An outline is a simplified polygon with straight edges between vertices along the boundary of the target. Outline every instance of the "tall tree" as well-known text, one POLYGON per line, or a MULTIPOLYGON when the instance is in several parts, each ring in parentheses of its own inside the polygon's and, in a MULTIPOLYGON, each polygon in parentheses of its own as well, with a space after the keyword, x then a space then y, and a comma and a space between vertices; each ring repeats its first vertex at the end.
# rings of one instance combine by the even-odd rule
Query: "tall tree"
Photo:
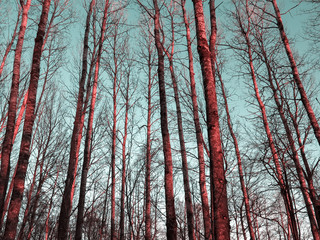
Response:
POLYGON ((161 40, 160 29, 161 29, 160 22, 160 11, 157 0, 153 0, 154 10, 154 33, 155 43, 157 51, 158 57, 158 77, 160 100, 160 111, 161 127, 163 147, 164 158, 165 164, 165 180, 166 210, 166 214, 167 240, 177 240, 177 226, 175 208, 174 200, 173 177, 173 170, 171 148, 170 140, 170 136, 168 128, 167 105, 165 85, 164 72, 164 52, 161 40))
POLYGON ((255 234, 252 222, 252 217, 250 211, 250 201, 246 185, 245 184, 243 168, 242 163, 242 159, 238 142, 236 135, 234 132, 230 115, 228 102, 223 81, 218 62, 216 64, 216 70, 221 86, 221 90, 224 101, 226 114, 227 116, 227 123, 229 131, 233 140, 234 147, 237 159, 237 163, 238 167, 239 177, 241 188, 243 195, 243 199, 245 207, 245 210, 250 237, 251 240, 255 240, 255 234))
POLYGON ((282 20, 280 11, 278 7, 277 2, 276 0, 272 0, 272 2, 274 9, 276 15, 275 16, 282 41, 285 48, 288 59, 289 60, 292 72, 293 78, 298 88, 301 98, 301 100, 306 110, 308 116, 316 138, 320 146, 320 127, 318 121, 316 117, 305 90, 301 79, 300 76, 296 62, 291 49, 290 46, 288 38, 284 29, 284 26, 282 20))
POLYGON ((195 239, 194 224, 194 218, 193 209, 188 171, 188 165, 186 148, 185 144, 183 127, 182 114, 180 101, 179 90, 177 79, 174 69, 174 65, 173 60, 175 45, 175 31, 174 22, 175 8, 171 12, 168 8, 171 24, 171 41, 170 45, 171 51, 163 47, 169 61, 169 68, 171 76, 173 89, 174 91, 174 96, 176 108, 177 121, 179 140, 181 157, 182 161, 183 182, 185 195, 185 202, 187 215, 188 235, 189 239, 195 239))
POLYGON ((33 53, 32 64, 31 68, 30 81, 28 91, 29 92, 28 97, 26 108, 25 118, 21 141, 20 150, 18 161, 17 172, 15 178, 13 179, 14 183, 12 195, 9 208, 4 236, 4 239, 15 239, 16 231, 17 226, 19 218, 19 213, 21 205, 23 195, 25 179, 27 169, 30 156, 30 148, 32 136, 32 131, 35 118, 35 109, 37 93, 38 84, 40 73, 40 69, 41 57, 43 50, 42 46, 43 46, 44 37, 46 30, 47 23, 51 0, 46 0, 42 2, 42 10, 38 27, 37 35, 35 39, 35 43, 33 53))
POLYGON ((186 1, 182 0, 181 3, 183 13, 183 17, 186 30, 186 35, 188 55, 189 65, 188 69, 189 69, 190 86, 193 111, 193 116, 196 134, 198 155, 199 167, 199 176, 200 190, 202 205, 202 211, 204 227, 205 235, 205 239, 212 239, 210 219, 209 204, 208 195, 206 187, 205 163, 204 158, 204 150, 202 132, 199 118, 199 114, 197 98, 196 86, 195 79, 194 74, 195 76, 194 70, 193 57, 191 41, 190 26, 187 16, 185 5, 186 1))
MULTIPOLYGON (((226 183, 222 147, 219 124, 219 120, 215 80, 215 73, 213 69, 215 61, 215 51, 211 52, 207 40, 203 9, 203 5, 201 0, 193 0, 196 25, 197 42, 203 79, 206 105, 207 126, 210 152, 210 179, 213 202, 213 206, 212 206, 214 214, 213 218, 214 224, 214 229, 211 230, 214 232, 214 239, 218 240, 222 239, 226 240, 230 239, 230 230, 228 210, 228 205, 226 183)), ((210 46, 211 44, 211 49, 215 49, 215 39, 211 37, 210 46)), ((214 18, 213 14, 211 11, 211 17, 214 18)), ((215 26, 212 31, 216 31, 215 26)), ((211 1, 211 9, 213 4, 211 1)))
MULTIPOLYGON (((58 239, 67 239, 68 233, 69 220, 70 216, 75 185, 75 180, 78 161, 78 155, 80 142, 81 138, 80 138, 79 134, 73 134, 74 140, 78 139, 78 146, 73 146, 77 149, 73 149, 69 152, 77 151, 73 154, 75 158, 70 158, 69 162, 68 173, 60 212, 59 220, 58 239)), ((97 56, 95 65, 94 78, 94 82, 97 82, 99 71, 100 63, 105 35, 106 24, 108 12, 109 4, 109 0, 106 0, 103 15, 99 44, 97 56)), ((79 125, 81 122, 82 103, 79 108, 80 108, 79 113, 79 125)), ((82 97, 83 99, 83 92, 82 97)))
MULTIPOLYGON (((298 237, 298 232, 296 218, 294 212, 294 208, 290 192, 286 183, 278 154, 272 133, 270 127, 264 102, 262 100, 258 86, 256 72, 254 66, 252 50, 252 45, 250 37, 251 31, 252 30, 251 25, 252 24, 251 19, 252 14, 251 14, 248 0, 246 0, 244 8, 245 15, 244 16, 245 21, 240 17, 241 13, 239 8, 236 9, 236 18, 238 22, 240 28, 241 34, 245 42, 246 47, 245 51, 247 55, 250 74, 256 99, 257 100, 262 117, 265 132, 268 139, 268 144, 271 151, 272 156, 275 166, 275 170, 277 179, 284 202, 288 219, 289 226, 296 240, 298 237)), ((235 4, 238 3, 234 1, 235 4)))
POLYGON ((10 163, 10 159, 13 143, 15 124, 16 120, 17 102, 18 94, 19 90, 20 72, 21 57, 24 40, 25 33, 27 25, 28 18, 28 14, 32 0, 28 0, 25 5, 23 1, 20 1, 22 9, 23 9, 21 22, 17 40, 15 54, 13 66, 13 71, 12 82, 9 101, 8 113, 6 129, 5 135, 2 143, 1 156, 0 184, 0 213, 1 219, 4 212, 4 205, 9 179, 10 163))
MULTIPOLYGON (((86 135, 84 155, 83 166, 81 177, 81 183, 80 188, 77 220, 76 229, 75 239, 81 239, 82 237, 83 215, 85 199, 86 183, 87 174, 90 160, 90 156, 91 152, 90 150, 91 146, 92 124, 94 107, 95 96, 92 96, 91 101, 89 112, 88 123, 86 135)), ((95 0, 91 0, 89 8, 87 15, 84 39, 84 44, 82 64, 82 70, 79 89, 76 118, 80 122, 76 124, 76 120, 74 124, 74 129, 73 133, 75 133, 75 128, 82 128, 84 115, 83 111, 86 111, 86 106, 82 106, 83 102, 84 88, 85 81, 87 74, 87 62, 89 34, 90 30, 90 21, 94 5, 95 5, 95 0), (77 113, 82 116, 77 116, 77 113)), ((87 90, 89 91, 90 79, 90 72, 89 70, 88 79, 87 90)), ((89 97, 89 92, 87 92, 86 97, 86 101, 89 97)), ((90 70, 92 71, 93 61, 90 66, 90 70)), ((80 142, 80 137, 78 137, 78 141, 80 142)), ((91 54, 95 55, 95 51, 91 54)), ((95 82, 93 87, 96 86, 95 82)), ((94 94, 97 91, 93 91, 94 94)), ((87 100, 84 104, 86 105, 87 100)))

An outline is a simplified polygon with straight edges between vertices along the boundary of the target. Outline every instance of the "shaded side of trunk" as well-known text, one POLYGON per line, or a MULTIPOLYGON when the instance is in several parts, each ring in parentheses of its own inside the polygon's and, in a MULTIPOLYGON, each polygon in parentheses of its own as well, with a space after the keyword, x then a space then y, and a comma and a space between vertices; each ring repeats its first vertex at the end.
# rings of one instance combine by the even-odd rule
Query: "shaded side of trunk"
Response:
POLYGON ((61 206, 59 219, 58 226, 58 239, 66 239, 68 234, 69 220, 72 207, 73 193, 74 186, 75 182, 75 177, 77 170, 78 160, 83 128, 83 124, 81 124, 81 120, 83 113, 83 109, 84 87, 87 76, 87 68, 88 62, 87 62, 89 46, 88 45, 90 26, 90 19, 92 11, 93 6, 96 1, 92 0, 90 4, 89 11, 87 15, 83 46, 82 66, 82 70, 80 79, 79 84, 79 88, 77 104, 76 112, 71 141, 70 155, 69 159, 68 172, 61 206))
POLYGON ((23 9, 22 18, 18 35, 13 66, 13 71, 12 82, 9 100, 8 114, 6 130, 3 141, 2 145, 1 154, 1 159, 0 182, 0 216, 2 217, 5 213, 3 212, 5 199, 9 180, 10 168, 10 158, 13 144, 14 132, 15 125, 16 119, 17 101, 19 89, 20 73, 20 69, 21 57, 24 39, 28 18, 28 14, 32 0, 28 0, 26 4, 22 7, 23 9))
POLYGON ((31 73, 30 78, 30 82, 28 92, 29 92, 28 97, 26 109, 25 120, 22 134, 22 138, 20 147, 20 151, 18 161, 17 173, 14 179, 14 184, 7 218, 6 227, 4 235, 4 239, 12 240, 15 239, 16 231, 17 226, 19 218, 19 213, 23 196, 24 186, 26 173, 28 165, 30 154, 30 147, 32 136, 32 131, 35 118, 35 112, 36 98, 39 78, 40 72, 40 65, 42 52, 43 38, 45 33, 51 0, 45 0, 42 4, 42 12, 40 17, 40 21, 38 27, 37 35, 35 39, 35 43, 32 61, 31 73))
POLYGON ((272 0, 272 3, 275 11, 277 23, 280 33, 281 38, 283 42, 291 67, 292 71, 293 78, 297 86, 300 93, 301 99, 304 106, 308 115, 309 119, 314 131, 315 136, 320 146, 320 127, 308 98, 301 80, 295 60, 293 56, 287 36, 285 32, 281 16, 280 11, 277 5, 277 1, 276 0, 272 0))
POLYGON ((214 210, 214 238, 217 240, 226 240, 230 239, 230 231, 227 196, 225 173, 224 166, 221 140, 220 135, 218 110, 216 92, 214 71, 212 73, 212 58, 215 58, 210 51, 207 40, 203 9, 202 0, 193 0, 196 23, 197 41, 198 47, 197 47, 200 58, 200 61, 203 78, 205 95, 206 105, 207 123, 210 152, 210 164, 211 188, 213 192, 214 210))
MULTIPOLYGON (((79 195, 78 212, 77 218, 76 227, 75 239, 81 239, 82 237, 83 216, 85 201, 85 197, 87 177, 90 162, 92 129, 94 111, 95 103, 95 98, 96 88, 97 84, 94 78, 91 102, 89 112, 88 123, 86 135, 84 153, 83 166, 81 176, 80 191, 79 195)), ((87 73, 87 68, 88 42, 88 38, 90 30, 90 20, 92 12, 93 7, 95 3, 95 0, 92 0, 90 4, 89 9, 87 16, 84 40, 84 48, 85 56, 83 59, 83 66, 81 80, 81 82, 84 77, 84 82, 80 84, 84 84, 87 73)), ((94 47, 88 76, 87 85, 87 90, 83 108, 81 111, 80 122, 80 128, 83 128, 85 113, 90 96, 90 79, 94 66, 95 47, 94 47)), ((78 141, 82 141, 80 135, 78 141)), ((83 94, 81 96, 83 99, 83 94)))
POLYGON ((205 239, 212 240, 209 206, 208 195, 206 187, 205 165, 204 158, 203 141, 202 136, 202 132, 199 118, 197 98, 195 78, 194 77, 193 56, 192 52, 191 43, 190 29, 185 7, 185 0, 182 0, 182 7, 184 20, 186 31, 187 44, 189 64, 189 73, 190 81, 191 95, 193 107, 193 114, 194 122, 196 133, 197 144, 199 167, 199 176, 200 190, 202 206, 202 211, 204 227, 205 235, 205 239))
POLYGON ((148 92, 147 99, 148 103, 147 122, 147 134, 146 153, 145 186, 145 240, 151 240, 151 160, 152 162, 151 153, 151 122, 152 100, 152 94, 151 90, 152 86, 152 71, 151 73, 152 67, 151 65, 152 63, 151 47, 149 44, 148 59, 148 92))
POLYGON ((171 148, 170 141, 170 137, 168 128, 167 109, 167 105, 165 88, 164 69, 164 56, 163 49, 160 38, 160 11, 157 0, 153 0, 155 10, 154 21, 154 31, 155 43, 158 55, 158 73, 160 101, 160 107, 161 129, 163 144, 163 149, 165 165, 165 188, 166 214, 167 240, 177 240, 177 224, 176 219, 174 199, 173 180, 173 170, 171 148))

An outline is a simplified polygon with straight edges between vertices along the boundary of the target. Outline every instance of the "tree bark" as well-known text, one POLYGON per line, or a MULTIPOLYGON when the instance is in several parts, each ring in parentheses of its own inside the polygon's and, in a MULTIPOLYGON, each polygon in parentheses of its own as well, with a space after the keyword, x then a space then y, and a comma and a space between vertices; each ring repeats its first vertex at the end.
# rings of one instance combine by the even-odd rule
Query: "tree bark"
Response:
MULTIPOLYGON (((195 17, 196 21, 197 47, 200 58, 200 61, 203 78, 206 104, 207 124, 210 153, 210 165, 211 187, 213 194, 213 202, 214 214, 213 218, 214 222, 214 238, 217 240, 226 240, 230 239, 230 230, 228 210, 228 204, 227 195, 225 174, 221 140, 220 135, 219 120, 216 91, 215 80, 215 74, 212 70, 212 59, 215 63, 215 52, 211 53, 208 45, 204 18, 202 0, 193 0, 195 17)), ((213 41, 211 45, 215 44, 213 41)))
MULTIPOLYGON (((272 90, 274 99, 282 122, 285 129, 286 134, 292 154, 292 158, 294 162, 298 176, 299 181, 301 190, 305 203, 314 239, 320 239, 320 234, 316 219, 315 213, 312 207, 312 201, 310 197, 303 170, 301 166, 300 161, 293 137, 292 131, 291 130, 283 108, 283 104, 281 103, 276 89, 273 83, 273 81, 271 69, 266 52, 264 48, 263 42, 261 42, 261 48, 262 54, 264 59, 263 60, 266 66, 268 74, 268 78, 271 90, 272 90)), ((297 229, 292 229, 294 239, 299 240, 299 235, 297 229)))
POLYGON ((129 81, 129 77, 128 75, 126 90, 125 101, 125 117, 124 132, 122 144, 122 178, 121 189, 120 210, 120 240, 124 240, 125 238, 125 220, 125 210, 124 212, 125 206, 125 197, 126 177, 126 148, 127 134, 128 122, 129 102, 129 85, 130 87, 129 81))
MULTIPOLYGON (((233 140, 237 161, 239 176, 240 183, 244 201, 246 215, 248 227, 249 229, 250 238, 251 240, 255 240, 255 234, 252 222, 250 210, 249 196, 247 190, 245 183, 242 165, 242 162, 241 155, 238 143, 237 138, 233 130, 230 113, 229 114, 229 110, 227 98, 225 91, 224 85, 221 74, 219 69, 218 62, 216 65, 217 74, 220 81, 222 93, 225 105, 225 107, 227 118, 227 123, 229 130, 230 133, 233 140)), ((246 233, 243 230, 244 234, 246 233)), ((243 222, 242 219, 241 222, 243 222)))
POLYGON ((167 108, 166 94, 165 90, 164 67, 164 56, 163 49, 160 38, 160 11, 157 0, 153 0, 154 7, 155 11, 154 20, 154 33, 155 43, 158 55, 158 73, 160 101, 160 107, 161 129, 162 134, 163 148, 165 167, 165 187, 166 215, 166 222, 167 232, 166 232, 168 240, 177 240, 177 226, 175 208, 174 200, 173 179, 173 173, 172 158, 170 141, 170 137, 168 129, 167 108))
POLYGON ((250 69, 250 73, 256 98, 258 102, 265 130, 268 140, 268 144, 270 148, 275 166, 276 170, 276 176, 278 180, 278 183, 280 187, 280 192, 284 201, 285 206, 288 219, 289 225, 292 231, 296 231, 297 228, 296 223, 293 206, 289 190, 286 185, 283 177, 281 165, 279 159, 277 152, 271 132, 268 121, 265 106, 260 96, 259 90, 256 78, 256 75, 253 63, 252 51, 251 42, 249 35, 250 31, 251 31, 250 27, 250 16, 249 12, 248 0, 246 0, 247 21, 248 25, 245 31, 243 24, 240 19, 238 21, 241 32, 244 39, 247 47, 246 51, 248 55, 248 62, 250 69))
MULTIPOLYGON (((90 161, 91 147, 92 124, 93 118, 94 107, 95 101, 94 96, 92 96, 90 108, 89 112, 88 123, 85 142, 84 157, 81 178, 80 190, 79 197, 78 211, 76 227, 75 239, 81 239, 82 237, 83 216, 85 200, 86 184, 88 170, 90 161)), ((95 0, 91 0, 88 13, 87 14, 85 31, 83 49, 82 69, 82 73, 80 81, 79 93, 78 98, 78 103, 82 109, 76 110, 81 112, 80 120, 80 124, 79 128, 83 129, 84 114, 89 97, 90 83, 90 74, 92 70, 93 62, 91 62, 90 67, 89 73, 87 76, 87 64, 88 48, 89 48, 88 44, 90 28, 90 21, 94 4, 95 6, 95 0), (84 86, 86 78, 88 79, 86 99, 84 105, 83 104, 84 86)), ((96 87, 95 81, 93 84, 93 88, 96 87)), ((92 90, 92 94, 96 92, 95 90, 92 90)), ((78 140, 80 143, 81 139, 79 136, 78 140)), ((94 56, 95 52, 92 53, 94 56)))
POLYGON ((205 240, 212 240, 210 217, 208 196, 206 186, 205 166, 203 144, 203 140, 201 127, 199 119, 198 106, 197 100, 196 85, 194 75, 193 57, 191 45, 191 40, 189 23, 186 12, 185 5, 185 0, 182 0, 181 3, 183 14, 184 22, 186 30, 187 47, 188 51, 189 69, 190 85, 193 110, 193 116, 196 134, 198 155, 199 167, 199 176, 200 190, 202 205, 202 211, 204 227, 205 235, 205 240))
POLYGON ((32 0, 28 0, 26 4, 22 6, 23 10, 21 22, 19 31, 18 35, 13 66, 13 72, 11 90, 10 94, 8 112, 8 116, 6 130, 3 141, 2 145, 1 154, 1 159, 0 182, 0 216, 2 217, 5 213, 3 212, 7 189, 9 180, 10 168, 10 159, 13 143, 15 124, 16 120, 17 102, 18 95, 19 89, 20 73, 20 69, 21 57, 24 39, 28 18, 28 14, 32 0))
POLYGON ((171 52, 169 53, 167 49, 163 48, 168 58, 169 62, 169 68, 171 76, 173 89, 174 91, 174 96, 176 108, 177 122, 179 138, 180 150, 182 162, 183 181, 185 196, 185 201, 187 217, 188 232, 188 236, 190 240, 195 239, 194 224, 194 218, 190 186, 188 172, 188 167, 187 156, 184 137, 182 117, 180 102, 179 95, 179 91, 177 83, 176 76, 174 70, 173 61, 174 49, 175 37, 173 17, 173 13, 170 13, 171 21, 171 29, 172 37, 170 47, 171 45, 171 52))
POLYGON ((276 0, 272 0, 272 3, 275 11, 276 17, 275 15, 280 35, 282 40, 289 60, 291 66, 293 78, 299 90, 302 102, 305 108, 311 124, 313 128, 315 136, 320 146, 320 128, 319 124, 309 100, 300 77, 296 63, 292 52, 290 46, 289 41, 285 32, 281 16, 280 11, 277 5, 277 1, 276 0))
POLYGON ((18 161, 17 173, 14 179, 14 185, 7 218, 6 227, 4 235, 4 239, 15 239, 16 231, 21 204, 23 196, 24 186, 26 173, 28 165, 30 154, 30 147, 32 136, 32 130, 35 118, 35 110, 37 90, 40 72, 40 67, 42 51, 43 39, 45 34, 49 11, 51 0, 45 0, 42 4, 42 12, 40 17, 40 21, 38 27, 37 35, 35 39, 35 43, 32 62, 30 81, 28 92, 29 92, 27 102, 24 126, 22 134, 22 138, 20 147, 20 151, 18 161))

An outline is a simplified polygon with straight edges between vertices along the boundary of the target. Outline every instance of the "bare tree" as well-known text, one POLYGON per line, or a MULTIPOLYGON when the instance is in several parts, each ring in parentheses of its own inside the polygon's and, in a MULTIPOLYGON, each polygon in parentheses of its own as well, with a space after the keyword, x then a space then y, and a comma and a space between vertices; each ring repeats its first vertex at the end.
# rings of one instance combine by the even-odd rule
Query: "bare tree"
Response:
POLYGON ((19 88, 20 74, 21 55, 23 46, 25 33, 28 19, 28 14, 32 0, 28 0, 24 5, 23 1, 21 6, 23 10, 22 16, 15 53, 13 68, 13 72, 11 89, 9 102, 7 123, 6 130, 2 145, 1 154, 1 160, 0 183, 0 215, 2 218, 4 207, 4 203, 9 180, 10 163, 10 159, 13 143, 13 138, 16 118, 17 100, 19 88))
POLYGON ((37 36, 36 35, 31 69, 30 82, 28 92, 29 92, 28 97, 25 116, 25 120, 22 134, 22 138, 20 147, 20 151, 18 161, 17 172, 15 178, 13 179, 14 183, 12 195, 9 208, 4 236, 5 239, 15 239, 16 231, 21 204, 23 195, 25 179, 28 163, 30 156, 30 148, 32 135, 32 131, 35 117, 35 110, 37 90, 40 72, 40 67, 41 57, 43 49, 42 47, 47 24, 48 17, 51 0, 45 0, 42 4, 42 11, 38 27, 37 36))
MULTIPOLYGON (((214 216, 213 215, 214 229, 212 229, 215 239, 230 239, 230 232, 226 184, 224 165, 221 141, 220 135, 218 110, 217 101, 215 81, 215 73, 213 71, 215 60, 215 51, 210 51, 207 40, 203 9, 202 1, 197 0, 193 0, 196 25, 197 41, 204 86, 206 104, 207 126, 210 151, 210 177, 213 206, 212 205, 214 216)), ((211 42, 210 40, 211 49, 215 49, 215 38, 211 36, 211 42)), ((214 1, 212 0, 210 10, 214 11, 214 1)), ((211 11, 211 16, 214 19, 215 17, 211 11)), ((213 31, 217 30, 213 25, 213 31)), ((210 21, 214 22, 217 20, 213 19, 210 21)), ((212 32, 212 36, 217 34, 212 32)))

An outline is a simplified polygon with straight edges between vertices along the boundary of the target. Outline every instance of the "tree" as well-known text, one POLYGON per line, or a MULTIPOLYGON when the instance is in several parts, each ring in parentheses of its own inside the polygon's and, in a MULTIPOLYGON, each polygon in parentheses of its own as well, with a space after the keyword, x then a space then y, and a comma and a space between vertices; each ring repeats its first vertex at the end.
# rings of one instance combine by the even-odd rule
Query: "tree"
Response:
MULTIPOLYGON (((193 0, 196 24, 197 44, 197 49, 199 54, 204 87, 206 106, 207 125, 210 153, 210 177, 212 196, 213 207, 214 217, 213 215, 214 227, 212 230, 214 234, 214 239, 230 239, 230 232, 227 195, 225 174, 223 157, 219 125, 219 120, 215 81, 215 73, 213 71, 215 60, 215 51, 211 52, 210 51, 207 40, 202 1, 197 0, 193 0)), ((215 41, 214 37, 211 37, 210 46, 211 44, 211 49, 215 49, 215 41)), ((211 11, 211 17, 216 18, 215 17, 211 11)), ((213 31, 217 30, 213 25, 213 31)), ((210 4, 215 4, 212 0, 210 4)), ((215 18, 210 21, 215 22, 215 18)), ((210 9, 215 8, 211 5, 210 9)), ((212 32, 211 34, 215 35, 216 33, 212 32)))
POLYGON ((12 152, 13 138, 15 125, 17 104, 17 100, 19 88, 21 56, 24 40, 25 33, 28 19, 28 14, 31 4, 31 0, 27 0, 26 4, 22 4, 21 6, 23 10, 16 48, 13 67, 13 72, 11 89, 9 102, 7 123, 6 130, 2 145, 1 154, 1 160, 0 183, 0 215, 2 218, 4 207, 4 203, 6 195, 7 188, 9 180, 10 162, 11 150, 12 152))
POLYGON ((274 8, 275 13, 275 17, 282 41, 285 48, 288 59, 290 63, 293 78, 298 88, 301 98, 303 104, 305 108, 309 118, 311 124, 314 131, 315 136, 320 146, 320 127, 318 121, 316 117, 305 90, 302 82, 300 78, 300 76, 296 62, 291 49, 290 46, 288 38, 284 29, 284 27, 281 16, 280 11, 277 5, 277 1, 276 0, 272 0, 272 4, 274 8))
POLYGON ((189 72, 190 84, 192 104, 193 110, 193 116, 196 134, 198 155, 199 165, 199 176, 200 190, 202 205, 202 211, 204 226, 205 235, 205 239, 212 239, 210 217, 208 196, 206 187, 205 164, 204 159, 203 140, 201 127, 199 119, 199 113, 198 106, 197 97, 194 68, 193 59, 193 55, 191 46, 190 25, 188 20, 186 11, 185 6, 185 1, 183 0, 181 3, 183 14, 184 22, 186 30, 186 36, 188 53, 189 63, 189 68, 188 66, 189 72))
MULTIPOLYGON (((21 203, 23 195, 24 185, 26 173, 30 156, 30 147, 32 135, 32 130, 34 122, 35 116, 35 110, 37 90, 40 72, 40 65, 43 48, 42 48, 48 17, 51 0, 45 0, 42 4, 42 11, 38 27, 37 35, 35 39, 35 43, 32 62, 30 78, 30 82, 28 90, 29 93, 27 103, 25 116, 25 120, 23 130, 19 156, 16 177, 15 175, 13 190, 9 208, 4 236, 5 239, 15 239, 16 231, 21 203)), ((30 7, 30 0, 29 2, 28 1, 30 7)))
POLYGON ((177 239, 177 226, 175 210, 174 199, 172 164, 172 158, 170 141, 170 137, 168 128, 167 109, 167 104, 165 87, 164 70, 164 52, 163 47, 161 42, 160 29, 160 11, 157 0, 153 0, 154 10, 154 36, 158 57, 158 77, 160 100, 160 108, 161 128, 163 147, 164 158, 165 164, 165 182, 166 204, 166 216, 167 238, 169 240, 173 240, 177 239))

